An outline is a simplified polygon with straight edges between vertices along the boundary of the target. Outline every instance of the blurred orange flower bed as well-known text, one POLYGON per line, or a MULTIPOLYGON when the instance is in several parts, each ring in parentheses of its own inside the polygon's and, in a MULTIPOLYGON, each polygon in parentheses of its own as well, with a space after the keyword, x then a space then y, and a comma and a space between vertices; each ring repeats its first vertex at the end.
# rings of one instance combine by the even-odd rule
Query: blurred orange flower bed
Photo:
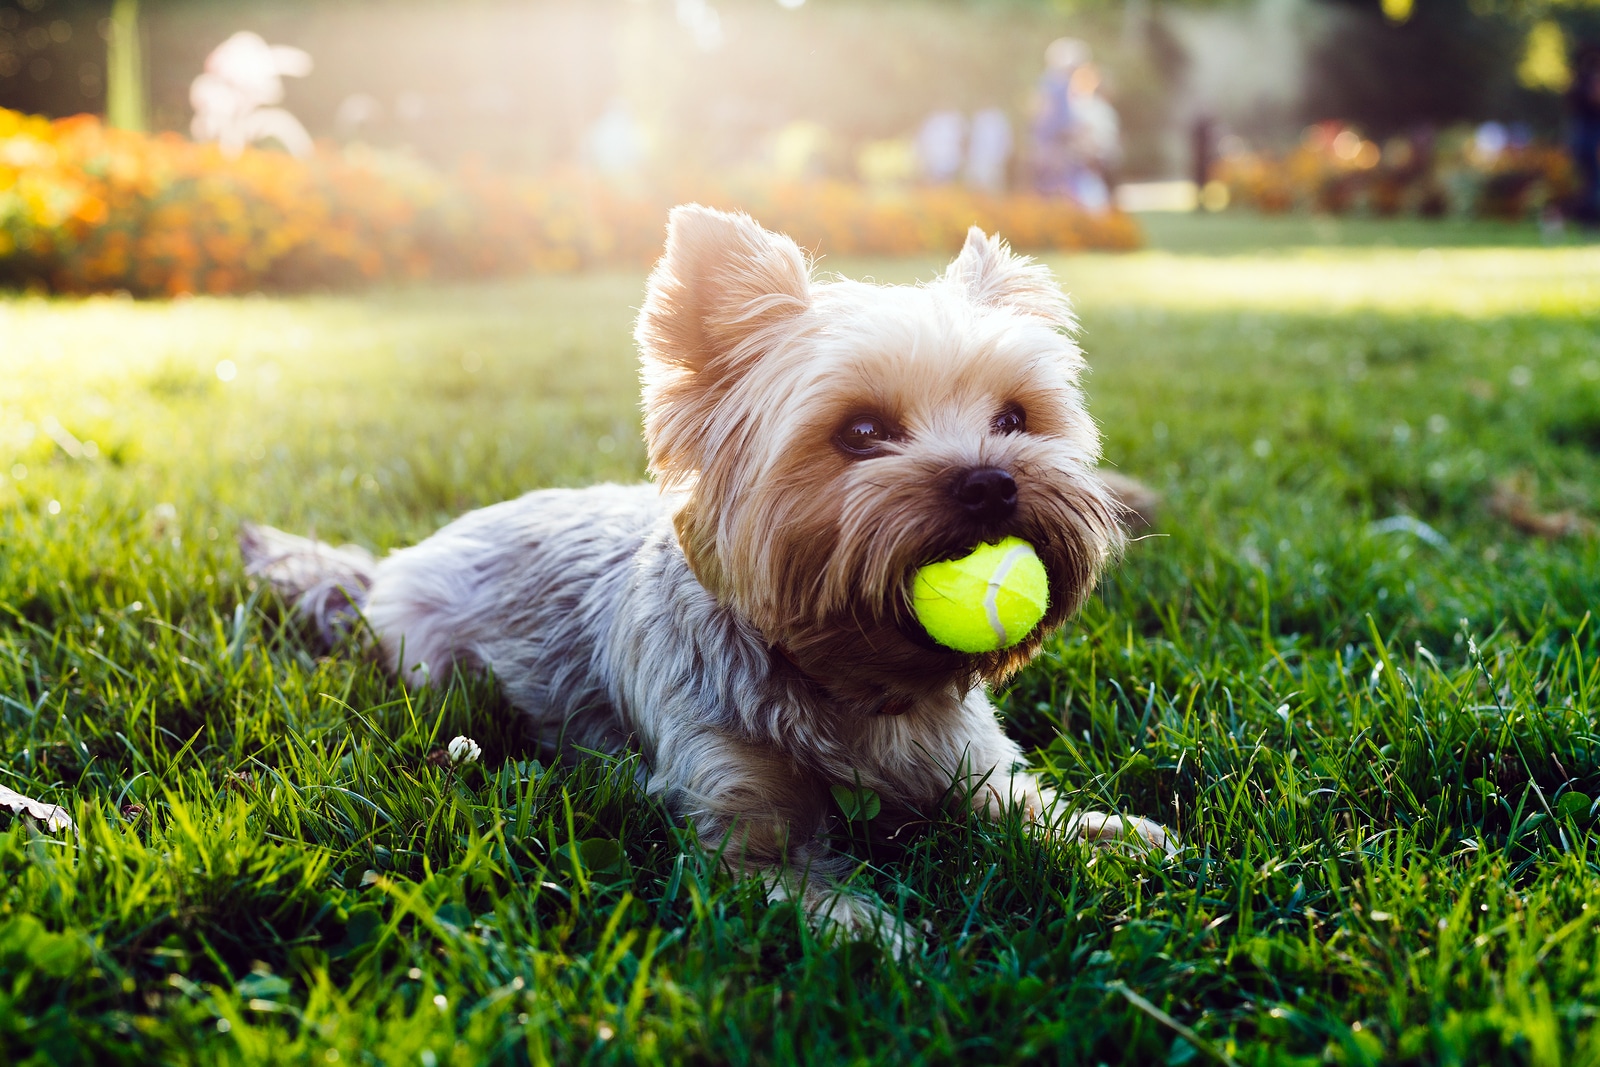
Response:
POLYGON ((1513 219, 1537 216, 1575 191, 1574 175, 1567 154, 1557 146, 1533 141, 1487 145, 1468 128, 1449 129, 1440 134, 1392 138, 1382 145, 1335 121, 1310 127, 1293 150, 1277 154, 1240 149, 1222 156, 1211 175, 1228 188, 1228 202, 1269 213, 1305 210, 1341 214, 1356 212, 1376 215, 1461 216, 1513 219))
POLYGON ((685 199, 749 211, 769 227, 785 231, 813 252, 837 255, 892 255, 954 252, 972 223, 1005 236, 1018 250, 1134 249, 1142 239, 1136 223, 1125 215, 1091 216, 1068 202, 1028 196, 992 197, 953 187, 877 191, 843 183, 782 185, 681 181, 671 195, 626 192, 576 173, 539 179, 508 178, 469 168, 448 176, 402 157, 350 149, 299 160, 276 151, 248 150, 236 159, 173 134, 144 135, 109 129, 91 115, 53 121, 0 109, 0 284, 71 293, 124 290, 142 296, 340 287, 374 282, 647 265, 660 253, 667 208, 685 199))

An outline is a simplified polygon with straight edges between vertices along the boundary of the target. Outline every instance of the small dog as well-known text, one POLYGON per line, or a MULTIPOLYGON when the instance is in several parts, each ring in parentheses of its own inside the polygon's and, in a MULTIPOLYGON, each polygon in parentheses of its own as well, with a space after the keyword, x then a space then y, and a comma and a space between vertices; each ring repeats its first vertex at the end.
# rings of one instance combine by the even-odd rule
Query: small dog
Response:
POLYGON ((1080 606, 1123 541, 1122 506, 1098 468, 1099 436, 1076 382, 1083 367, 1068 301, 1047 271, 973 228, 962 251, 935 282, 911 287, 816 279, 796 243, 741 216, 689 204, 671 212, 665 254, 652 273, 635 334, 643 361, 645 428, 653 485, 541 491, 473 512, 380 562, 356 547, 334 548, 257 525, 240 533, 248 572, 264 576, 332 641, 360 613, 385 664, 413 686, 457 668, 488 670, 549 747, 641 752, 646 785, 738 871, 760 874, 774 898, 799 898, 818 924, 879 933, 903 947, 905 934, 876 905, 837 886, 849 864, 819 842, 834 785, 865 785, 902 807, 927 807, 952 797, 997 820, 1013 808, 1038 827, 1097 842, 1129 839, 1172 851, 1173 837, 1148 820, 1097 813, 1063 814, 1002 729, 983 687, 1009 677, 1080 606), (971 656, 934 645, 908 610, 915 568, 1009 534, 1035 545, 1049 576, 1050 608, 1035 632, 1013 648, 971 656))

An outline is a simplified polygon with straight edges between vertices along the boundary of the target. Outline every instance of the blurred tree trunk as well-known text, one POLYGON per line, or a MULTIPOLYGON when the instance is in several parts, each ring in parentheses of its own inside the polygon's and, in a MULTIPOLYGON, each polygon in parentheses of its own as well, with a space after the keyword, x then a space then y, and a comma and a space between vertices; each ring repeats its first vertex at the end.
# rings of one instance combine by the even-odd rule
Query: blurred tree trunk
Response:
POLYGON ((139 23, 138 0, 113 0, 108 47, 107 74, 107 117, 109 125, 120 129, 142 131, 146 125, 146 89, 143 70, 141 33, 139 23))

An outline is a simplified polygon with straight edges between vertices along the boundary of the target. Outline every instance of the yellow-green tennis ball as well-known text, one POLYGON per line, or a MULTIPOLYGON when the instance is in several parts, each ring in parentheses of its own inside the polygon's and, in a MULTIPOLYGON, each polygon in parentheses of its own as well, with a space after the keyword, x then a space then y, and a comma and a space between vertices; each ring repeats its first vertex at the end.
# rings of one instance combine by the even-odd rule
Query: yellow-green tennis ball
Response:
POLYGON ((912 612, 930 636, 941 645, 965 653, 982 653, 1010 647, 1022 641, 1033 631, 1048 609, 1048 580, 1045 568, 1031 545, 1015 536, 980 546, 964 558, 927 564, 918 570, 913 581, 912 612))

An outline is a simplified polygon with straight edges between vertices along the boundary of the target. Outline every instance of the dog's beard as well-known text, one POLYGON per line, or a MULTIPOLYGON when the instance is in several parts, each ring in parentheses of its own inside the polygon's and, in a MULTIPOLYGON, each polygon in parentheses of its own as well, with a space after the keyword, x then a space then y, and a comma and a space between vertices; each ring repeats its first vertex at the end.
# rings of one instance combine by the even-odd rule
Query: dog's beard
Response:
POLYGON ((1115 503, 1093 470, 1011 457, 1019 488, 1016 513, 994 522, 967 518, 953 505, 947 488, 956 471, 909 456, 891 456, 849 469, 843 481, 806 490, 800 468, 730 497, 727 510, 715 516, 701 512, 705 498, 692 499, 679 524, 692 561, 712 591, 755 624, 787 659, 839 697, 870 704, 888 694, 909 697, 1006 678, 1036 654, 1042 641, 1080 607, 1123 537, 1115 503), (1025 639, 1010 648, 974 655, 943 648, 927 636, 910 609, 910 585, 919 566, 958 556, 1007 536, 1017 536, 1033 545, 1049 577, 1049 606, 1043 619, 1025 639), (696 558, 695 544, 707 551, 720 544, 716 559, 696 558), (719 531, 721 536, 696 536, 694 530, 719 531))

